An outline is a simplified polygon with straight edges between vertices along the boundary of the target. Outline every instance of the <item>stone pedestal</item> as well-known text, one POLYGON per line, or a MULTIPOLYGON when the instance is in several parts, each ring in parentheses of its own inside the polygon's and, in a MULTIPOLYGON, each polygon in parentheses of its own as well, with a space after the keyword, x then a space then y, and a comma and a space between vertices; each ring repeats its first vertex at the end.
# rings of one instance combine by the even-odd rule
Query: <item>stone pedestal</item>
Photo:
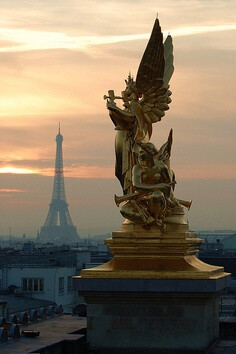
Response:
POLYGON ((134 279, 82 279, 77 282, 77 288, 83 294, 88 305, 87 337, 91 348, 98 348, 100 353, 157 353, 163 351, 167 353, 175 352, 184 353, 205 353, 206 349, 217 340, 219 333, 218 306, 218 298, 219 292, 226 287, 226 277, 218 279, 206 280, 164 280, 152 279, 148 280, 134 279))
POLYGON ((90 347, 98 349, 100 353, 158 353, 164 351, 164 353, 202 353, 217 340, 219 324, 218 317, 218 298, 221 291, 225 289, 229 276, 222 267, 211 266, 200 261, 196 256, 199 246, 203 241, 197 238, 195 233, 188 230, 188 226, 182 219, 182 214, 171 220, 166 220, 166 232, 163 233, 156 229, 144 230, 142 226, 127 221, 123 223, 121 231, 113 232, 112 239, 105 240, 114 256, 111 261, 101 266, 91 269, 83 270, 80 277, 75 277, 75 286, 84 297, 88 305, 88 340, 90 347))

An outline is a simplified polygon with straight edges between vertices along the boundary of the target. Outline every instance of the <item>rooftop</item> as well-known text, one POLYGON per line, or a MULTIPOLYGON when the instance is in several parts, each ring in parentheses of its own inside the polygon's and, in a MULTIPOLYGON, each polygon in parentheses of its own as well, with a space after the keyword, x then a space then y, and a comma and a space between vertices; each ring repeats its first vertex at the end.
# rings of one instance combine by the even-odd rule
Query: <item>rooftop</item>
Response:
POLYGON ((38 267, 36 268, 43 267, 66 267, 70 266, 71 267, 76 266, 76 256, 77 258, 76 251, 69 250, 64 252, 54 252, 47 254, 38 253, 30 254, 25 254, 21 252, 12 252, 0 251, 0 267, 38 267))
POLYGON ((8 295, 3 295, 0 300, 5 300, 7 303, 6 309, 9 314, 21 312, 30 310, 31 309, 37 309, 41 307, 46 307, 51 305, 55 305, 55 302, 46 300, 31 298, 24 296, 17 296, 14 294, 6 294, 8 295))
POLYGON ((65 340, 76 341, 83 336, 77 333, 78 334, 70 334, 73 332, 80 330, 86 326, 86 321, 85 319, 70 315, 63 315, 47 319, 35 324, 32 324, 26 327, 21 326, 20 330, 28 330, 32 329, 33 330, 40 331, 40 336, 33 338, 28 338, 21 336, 20 339, 9 340, 8 342, 0 344, 0 350, 1 354, 13 354, 30 353, 35 352, 40 353, 42 349, 49 346, 58 344, 65 340))

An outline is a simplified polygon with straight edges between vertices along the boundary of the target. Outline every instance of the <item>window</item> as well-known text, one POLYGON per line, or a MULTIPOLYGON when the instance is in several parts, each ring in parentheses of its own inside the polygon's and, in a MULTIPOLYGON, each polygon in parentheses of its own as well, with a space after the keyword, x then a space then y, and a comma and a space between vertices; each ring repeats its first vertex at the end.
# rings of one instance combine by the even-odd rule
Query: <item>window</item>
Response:
POLYGON ((29 278, 31 279, 28 279, 28 291, 32 291, 32 287, 33 279, 29 278))
POLYGON ((59 277, 59 294, 65 293, 64 292, 64 277, 59 277))
POLYGON ((34 288, 33 287, 34 291, 38 291, 38 279, 35 278, 34 280, 33 278, 34 288))
POLYGON ((42 279, 39 279, 39 290, 42 291, 44 290, 44 279, 40 278, 42 279))
POLYGON ((44 279, 42 278, 22 278, 22 290, 26 292, 40 292, 44 291, 44 279))
POLYGON ((73 291, 73 280, 71 276, 70 275, 67 279, 67 290, 68 292, 73 291))
POLYGON ((27 291, 27 279, 22 279, 22 287, 23 291, 27 291))

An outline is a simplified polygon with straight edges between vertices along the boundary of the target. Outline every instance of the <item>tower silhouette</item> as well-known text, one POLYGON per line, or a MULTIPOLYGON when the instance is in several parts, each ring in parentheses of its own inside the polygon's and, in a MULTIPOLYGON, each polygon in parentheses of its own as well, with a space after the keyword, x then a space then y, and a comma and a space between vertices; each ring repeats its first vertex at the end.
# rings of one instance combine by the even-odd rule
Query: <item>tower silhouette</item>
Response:
POLYGON ((45 223, 38 234, 37 240, 41 242, 69 243, 78 242, 80 239, 77 232, 76 227, 73 225, 66 200, 64 181, 63 164, 63 160, 62 147, 63 137, 60 132, 60 122, 59 125, 59 131, 56 137, 56 150, 55 169, 53 189, 52 197, 45 223))

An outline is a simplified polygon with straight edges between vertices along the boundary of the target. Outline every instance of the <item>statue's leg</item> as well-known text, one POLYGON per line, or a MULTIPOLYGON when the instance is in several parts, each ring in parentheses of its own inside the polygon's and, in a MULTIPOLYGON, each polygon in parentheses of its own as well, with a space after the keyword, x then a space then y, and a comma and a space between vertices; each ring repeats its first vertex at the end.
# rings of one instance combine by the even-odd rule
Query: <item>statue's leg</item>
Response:
POLYGON ((120 210, 121 213, 123 217, 134 222, 138 223, 142 223, 143 221, 141 216, 134 202, 129 201, 123 205, 120 210))
POLYGON ((166 206, 165 198, 162 192, 160 191, 156 191, 152 193, 149 198, 149 206, 148 208, 150 213, 156 220, 161 218, 162 213, 164 210, 166 206))
POLYGON ((123 216, 129 220, 143 225, 147 225, 150 224, 155 221, 155 220, 146 209, 146 207, 139 202, 141 201, 137 201, 134 199, 127 202, 127 203, 122 206, 120 211, 122 215, 123 216))

